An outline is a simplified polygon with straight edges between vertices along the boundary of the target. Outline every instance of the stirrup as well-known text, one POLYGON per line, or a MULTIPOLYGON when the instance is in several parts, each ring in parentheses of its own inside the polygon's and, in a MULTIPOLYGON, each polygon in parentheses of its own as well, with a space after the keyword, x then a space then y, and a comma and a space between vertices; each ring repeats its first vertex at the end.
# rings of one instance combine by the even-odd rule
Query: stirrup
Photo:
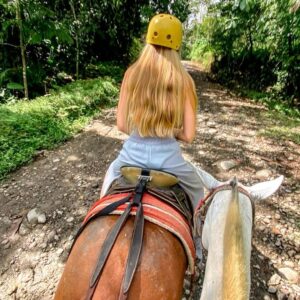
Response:
POLYGON ((148 186, 158 187, 161 188, 165 188, 170 187, 178 183, 179 181, 177 177, 169 173, 163 171, 148 169, 144 169, 139 167, 129 166, 123 166, 125 167, 121 167, 121 174, 132 184, 136 185, 141 177, 145 176, 149 176, 149 181, 148 186))

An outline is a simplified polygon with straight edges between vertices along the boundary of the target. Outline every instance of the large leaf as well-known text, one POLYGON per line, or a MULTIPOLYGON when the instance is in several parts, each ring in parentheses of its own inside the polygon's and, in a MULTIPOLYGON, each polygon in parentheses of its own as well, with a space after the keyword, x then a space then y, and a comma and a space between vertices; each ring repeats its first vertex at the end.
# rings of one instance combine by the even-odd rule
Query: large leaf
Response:
POLYGON ((12 82, 11 82, 7 84, 7 89, 16 90, 22 90, 24 89, 23 85, 18 83, 12 82))
POLYGON ((242 11, 246 9, 246 4, 247 6, 246 0, 241 0, 239 6, 242 11))

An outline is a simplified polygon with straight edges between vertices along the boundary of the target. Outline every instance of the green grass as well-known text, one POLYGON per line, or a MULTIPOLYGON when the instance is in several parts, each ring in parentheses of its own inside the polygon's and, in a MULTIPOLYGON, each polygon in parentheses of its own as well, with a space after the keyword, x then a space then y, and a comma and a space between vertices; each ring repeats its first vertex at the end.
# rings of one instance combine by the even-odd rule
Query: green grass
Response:
POLYGON ((108 76, 113 78, 117 80, 117 81, 121 81, 124 73, 124 69, 125 67, 121 62, 113 61, 108 61, 106 62, 99 62, 95 64, 89 64, 86 66, 85 73, 86 78, 93 78, 103 76, 108 76))
POLYGON ((269 120, 263 129, 260 130, 260 134, 267 137, 272 138, 279 140, 288 140, 292 141, 297 144, 300 144, 300 111, 295 108, 291 107, 287 102, 282 99, 279 99, 274 95, 267 93, 244 89, 239 91, 240 94, 266 106, 268 108, 268 112, 263 114, 263 119, 269 120))
POLYGON ((268 118, 271 122, 264 128, 259 131, 261 135, 276 139, 283 140, 289 140, 295 143, 300 145, 300 118, 290 117, 283 113, 275 111, 270 111, 264 114, 266 118, 268 118))
POLYGON ((90 80, 80 80, 53 91, 50 95, 36 98, 33 100, 21 100, 15 103, 0 105, 0 179, 4 178, 7 174, 33 158, 38 150, 45 149, 49 149, 68 139, 73 135, 80 130, 100 111, 101 107, 112 106, 116 104, 118 93, 118 86, 117 82, 109 77, 103 77, 90 80))
POLYGON ((294 119, 300 119, 300 112, 297 108, 292 106, 289 102, 291 102, 290 99, 286 99, 282 98, 279 96, 271 93, 255 91, 256 90, 251 90, 243 88, 239 88, 238 91, 239 95, 255 100, 255 101, 264 105, 270 110, 278 112, 283 114, 294 119))

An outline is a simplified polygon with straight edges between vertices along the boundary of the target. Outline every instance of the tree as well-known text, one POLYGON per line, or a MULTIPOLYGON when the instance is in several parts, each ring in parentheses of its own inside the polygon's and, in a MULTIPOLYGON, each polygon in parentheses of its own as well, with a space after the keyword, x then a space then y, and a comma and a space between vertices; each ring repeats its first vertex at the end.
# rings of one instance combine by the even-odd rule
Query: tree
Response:
POLYGON ((181 22, 185 22, 187 20, 188 16, 190 13, 190 1, 186 0, 175 0, 171 1, 167 0, 148 0, 150 1, 145 1, 145 3, 142 8, 142 12, 141 13, 142 19, 145 25, 148 24, 149 21, 153 15, 160 13, 166 13, 175 15, 181 22))
POLYGON ((21 14, 20 2, 19 0, 15 0, 16 19, 17 25, 19 29, 19 39, 20 47, 22 62, 22 69, 24 89, 25 98, 28 99, 29 97, 28 88, 27 77, 27 73, 26 68, 27 70, 26 59, 26 53, 25 55, 26 48, 24 44, 23 25, 21 14))
POLYGON ((243 82, 248 88, 271 89, 279 96, 284 95, 295 103, 293 97, 299 99, 300 95, 299 87, 300 77, 300 71, 298 67, 300 63, 300 11, 297 7, 299 0, 227 0, 211 3, 208 8, 208 14, 200 25, 196 25, 189 36, 191 53, 195 57, 204 57, 208 51, 212 52, 214 57, 213 69, 221 81, 234 81, 243 82))
POLYGON ((8 17, 4 21, 2 25, 2 39, 12 40, 12 43, 7 43, 3 42, 2 45, 6 46, 19 48, 21 57, 23 85, 25 98, 29 98, 28 83, 28 64, 27 59, 29 46, 32 46, 46 44, 52 39, 54 39, 68 43, 72 43, 72 39, 65 27, 53 17, 56 15, 48 8, 38 0, 13 0, 2 4, 2 9, 5 10, 8 17))
POLYGON ((0 44, 1 48, 0 57, 2 70, 0 70, 0 86, 12 82, 23 82, 25 97, 28 97, 29 88, 31 98, 37 90, 41 94, 41 89, 46 83, 55 81, 59 73, 64 72, 71 74, 75 74, 76 78, 85 76, 86 67, 90 64, 96 64, 100 61, 109 61, 113 60, 128 63, 130 59, 130 50, 134 42, 141 38, 142 34, 146 29, 149 19, 156 13, 171 13, 176 15, 181 21, 185 21, 189 12, 189 0, 104 0, 100 1, 82 0, 75 1, 71 0, 1 0, 0 5, 0 44), (29 87, 27 90, 26 79, 29 87))
POLYGON ((76 79, 80 78, 79 77, 79 57, 80 53, 79 44, 80 35, 78 25, 79 25, 78 23, 77 16, 73 0, 69 0, 69 2, 74 19, 75 29, 75 34, 76 52, 76 79))

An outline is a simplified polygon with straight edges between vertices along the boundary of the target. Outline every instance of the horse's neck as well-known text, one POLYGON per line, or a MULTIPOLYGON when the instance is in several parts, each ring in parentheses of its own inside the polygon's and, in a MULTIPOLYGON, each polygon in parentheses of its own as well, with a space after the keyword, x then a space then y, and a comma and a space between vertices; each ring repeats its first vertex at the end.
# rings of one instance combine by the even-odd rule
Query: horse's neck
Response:
MULTIPOLYGON (((222 291, 225 276, 230 279, 231 274, 225 270, 223 275, 224 253, 224 235, 226 219, 231 198, 231 191, 224 191, 217 194, 208 211, 203 231, 203 236, 202 238, 204 246, 208 251, 208 255, 206 265, 205 276, 201 296, 201 300, 209 300, 207 299, 218 300, 224 298, 222 291)), ((252 220, 251 203, 244 195, 240 195, 240 216, 243 223, 243 241, 244 241, 242 258, 245 262, 247 291, 250 280, 250 266, 251 238, 252 220)))

